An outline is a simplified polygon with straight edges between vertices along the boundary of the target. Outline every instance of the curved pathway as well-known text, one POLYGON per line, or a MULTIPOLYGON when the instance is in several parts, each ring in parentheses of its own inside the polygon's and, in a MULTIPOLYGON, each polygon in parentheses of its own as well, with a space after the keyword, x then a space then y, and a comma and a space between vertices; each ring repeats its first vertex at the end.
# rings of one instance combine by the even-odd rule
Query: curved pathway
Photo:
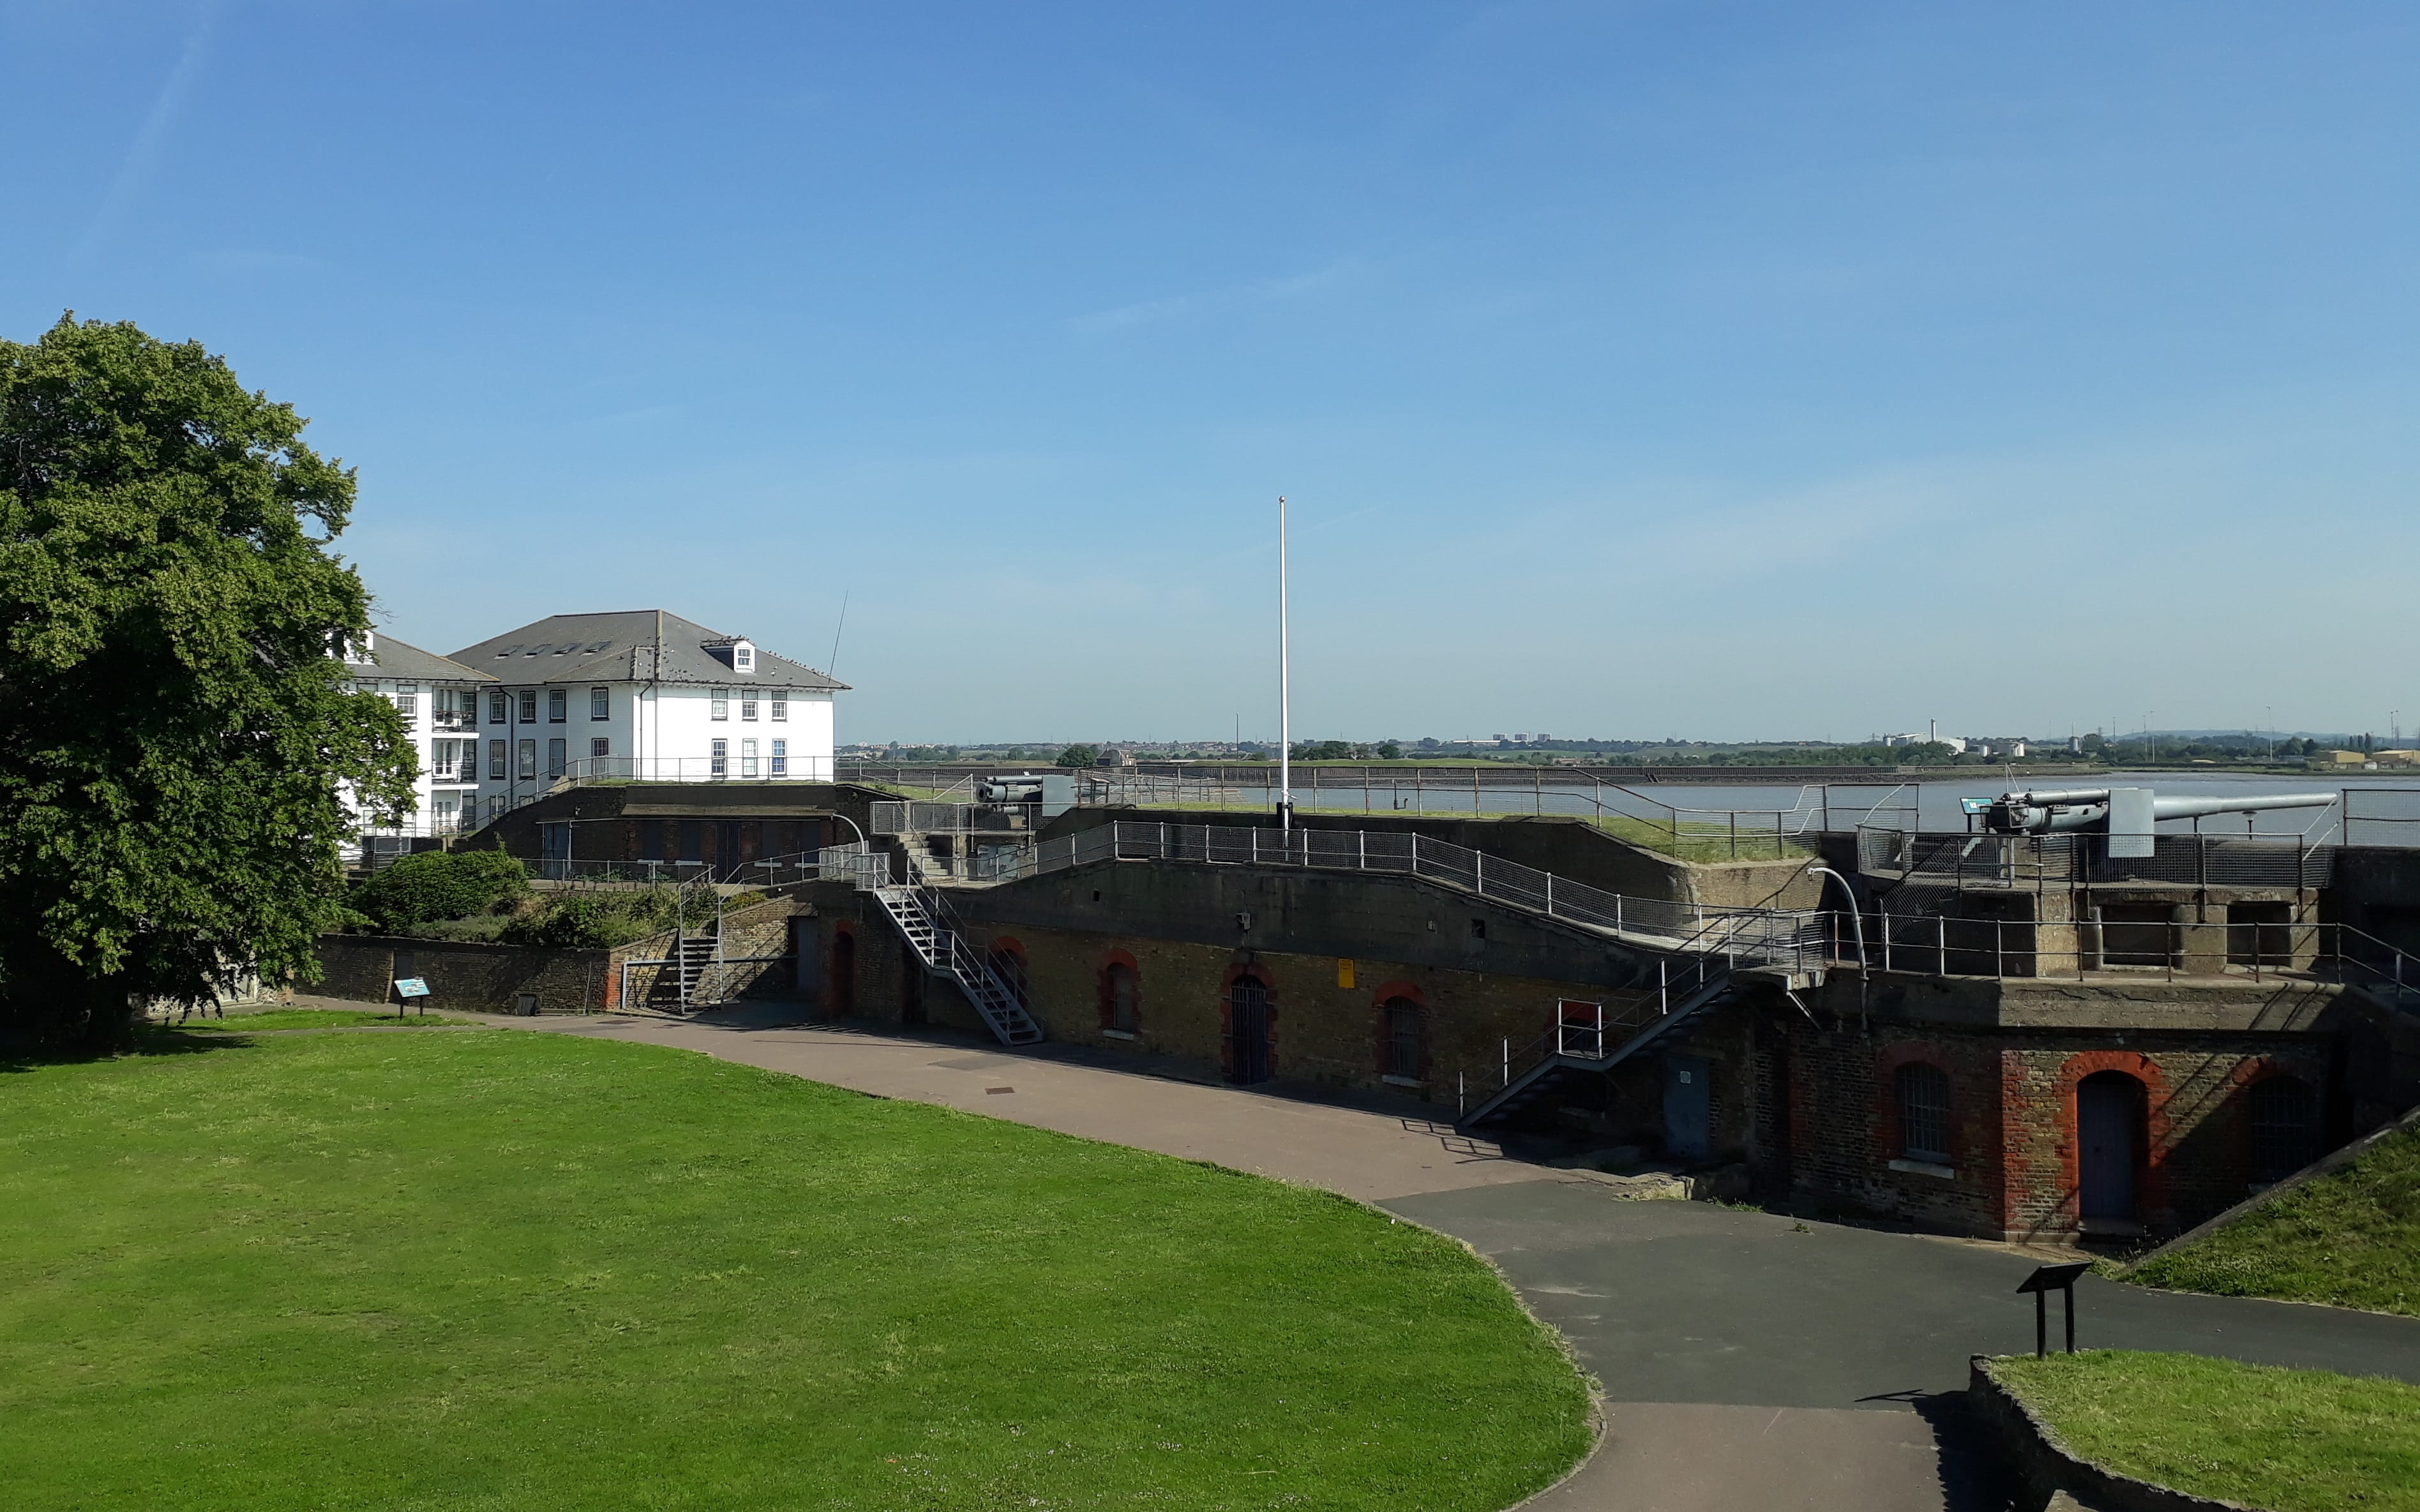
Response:
MULTIPOLYGON (((2041 1257, 2003 1245, 1887 1233, 1682 1201, 1626 1201, 1593 1176, 1524 1162, 1429 1119, 1206 1084, 1180 1065, 1049 1044, 1011 1053, 946 1032, 864 1032, 826 1025, 785 1025, 756 1010, 683 1022, 622 1016, 491 1020, 514 1027, 680 1047, 876 1095, 915 1099, 1332 1189, 1461 1238, 1496 1262, 1535 1312, 1562 1332, 1606 1390, 1609 1433, 1596 1457, 1569 1481, 1531 1504, 1540 1512, 1712 1512, 1731 1508, 1936 1512, 2011 1505, 1992 1454, 1969 1438, 1961 1405, 1969 1354, 2030 1350, 2033 1304, 2012 1288, 2041 1257)), ((2080 1344, 2184 1350, 2420 1381, 2420 1320, 2286 1304, 2154 1292, 2087 1278, 2077 1289, 2080 1344)))

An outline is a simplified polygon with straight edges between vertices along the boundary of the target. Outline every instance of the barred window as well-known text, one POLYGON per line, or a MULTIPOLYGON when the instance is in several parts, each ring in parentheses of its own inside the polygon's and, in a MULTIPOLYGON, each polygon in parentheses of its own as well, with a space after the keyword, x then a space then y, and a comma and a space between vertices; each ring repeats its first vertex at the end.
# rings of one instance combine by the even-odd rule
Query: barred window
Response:
POLYGON ((2262 1183, 2273 1182, 2294 1173, 2317 1158, 2317 1098, 2308 1083, 2289 1075, 2275 1075, 2255 1083, 2249 1090, 2254 1180, 2262 1183))
POLYGON ((1936 1067, 1919 1062, 1901 1065, 1896 1073, 1901 1153, 1906 1159, 1948 1164, 1950 1088, 1947 1073, 1936 1067))
POLYGON ((1409 1080, 1419 1080, 1423 1074, 1420 1015, 1419 1006, 1408 998, 1395 997, 1385 1005, 1387 1039, 1387 1074, 1409 1080))

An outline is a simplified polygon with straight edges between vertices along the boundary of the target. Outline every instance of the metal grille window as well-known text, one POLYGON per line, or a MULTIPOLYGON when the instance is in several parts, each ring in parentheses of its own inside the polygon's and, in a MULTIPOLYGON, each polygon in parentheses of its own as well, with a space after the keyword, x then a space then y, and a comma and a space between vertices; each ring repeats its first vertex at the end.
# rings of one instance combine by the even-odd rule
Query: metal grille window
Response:
POLYGON ((779 777, 787 775, 786 740, 775 739, 770 742, 769 775, 779 777))
POLYGON ((492 739, 489 743, 489 776, 490 779, 503 780, 507 777, 507 741, 492 739))
POLYGON ((740 775, 744 778, 754 778, 758 777, 758 742, 753 739, 743 739, 741 743, 740 758, 741 765, 740 775))
POLYGON ((548 690, 548 723, 563 723, 567 721, 567 689, 554 688, 548 690))
POLYGON ((2255 1180, 2273 1183, 2301 1169, 2317 1157, 2317 1099, 2309 1085, 2296 1077, 2279 1074, 2253 1084, 2249 1093, 2255 1180))
POLYGON ((769 718, 775 722, 786 722, 788 707, 787 690, 776 690, 771 694, 769 718))
POLYGON ((518 742, 518 776, 520 779, 533 779, 536 777, 537 745, 535 739, 524 739, 518 742))
POLYGON ((709 764, 709 775, 717 779, 727 776, 728 755, 728 741, 723 739, 716 739, 711 742, 709 764))
POLYGON ((1387 1041, 1387 1075, 1418 1081, 1423 1074, 1420 1013, 1418 1005, 1406 998, 1397 997, 1385 1004, 1387 1041))
POLYGON ((535 689, 523 689, 519 692, 519 723, 533 724, 537 722, 537 694, 535 689))
POLYGON ((1948 1164, 1950 1088, 1947 1074, 1939 1068, 1919 1062, 1900 1066, 1896 1073, 1901 1153, 1906 1159, 1942 1164, 1948 1164))
POLYGON ((1135 1033, 1138 1027, 1139 980, 1134 968, 1121 962, 1111 964, 1108 968, 1109 1027, 1125 1033, 1135 1033))
POLYGON ((601 721, 611 718, 611 703, 609 688, 600 687, 590 688, 589 702, 589 716, 592 721, 601 721))

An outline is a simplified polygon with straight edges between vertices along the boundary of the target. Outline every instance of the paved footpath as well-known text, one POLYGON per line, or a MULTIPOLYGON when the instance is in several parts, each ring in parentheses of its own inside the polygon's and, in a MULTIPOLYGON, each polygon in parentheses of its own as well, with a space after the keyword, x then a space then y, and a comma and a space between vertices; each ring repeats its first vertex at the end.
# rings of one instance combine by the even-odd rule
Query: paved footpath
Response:
MULTIPOLYGON (((1008 1052, 939 1032, 912 1037, 738 1018, 719 1022, 603 1017, 494 1020, 513 1027, 674 1046, 870 1093, 932 1103, 1332 1189, 1461 1238, 1499 1265, 1534 1312, 1562 1331, 1606 1388, 1609 1432, 1595 1458, 1568 1482, 1530 1504, 1539 1512, 1976 1512, 2010 1505, 1999 1468, 1959 1411, 1969 1354, 2030 1349, 2033 1306, 2011 1289, 2040 1257, 1998 1245, 1886 1233, 1682 1201, 1624 1201, 1591 1178, 1525 1162, 1434 1120, 1238 1089, 1124 1070, 1075 1046, 1008 1052)), ((2172 1350, 2420 1380, 2420 1321, 2295 1304, 2159 1293, 2086 1279, 2078 1288, 2080 1343, 2172 1350)))

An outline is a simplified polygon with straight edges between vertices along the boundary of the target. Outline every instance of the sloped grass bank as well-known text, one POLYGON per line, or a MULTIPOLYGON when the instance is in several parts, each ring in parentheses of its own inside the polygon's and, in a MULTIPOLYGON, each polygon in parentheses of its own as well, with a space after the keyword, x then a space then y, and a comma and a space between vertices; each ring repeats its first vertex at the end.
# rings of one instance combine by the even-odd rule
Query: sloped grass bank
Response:
POLYGON ((2190 1493, 2285 1512, 2412 1512, 2420 1507, 2420 1387, 2400 1381, 2250 1365, 2190 1354, 2105 1350, 1991 1361, 1992 1374, 2024 1400, 2072 1453, 2122 1473, 2190 1493))
POLYGON ((1484 1265, 1450 1242, 1322 1193, 915 1103, 885 1102, 669 1050, 509 1031, 185 1039, 184 1053, 0 1071, 0 1477, 12 1508, 505 1508, 1502 1507, 1555 1479, 1589 1446, 1586 1390, 1573 1365, 1484 1265))
POLYGON ((2420 1129, 2390 1134, 2345 1167, 2295 1188, 2198 1240, 2150 1258, 2123 1273, 2123 1279, 2172 1289, 2293 1300, 2420 1316, 2420 1129))

